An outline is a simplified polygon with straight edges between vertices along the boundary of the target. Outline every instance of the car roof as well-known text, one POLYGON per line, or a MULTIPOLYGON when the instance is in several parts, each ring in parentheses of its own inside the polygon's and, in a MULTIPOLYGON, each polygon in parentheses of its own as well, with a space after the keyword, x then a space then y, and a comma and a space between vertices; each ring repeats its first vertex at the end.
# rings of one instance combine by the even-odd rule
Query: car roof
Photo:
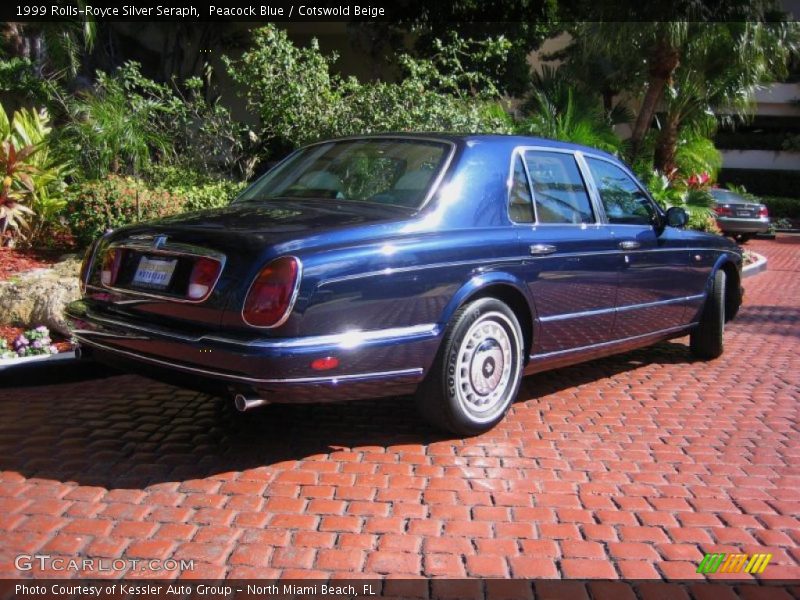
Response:
POLYGON ((499 146, 512 148, 519 146, 541 146, 573 151, 579 151, 599 155, 619 162, 618 157, 597 148, 541 137, 510 134, 460 134, 433 132, 387 132, 346 136, 321 141, 335 141, 351 139, 374 138, 414 138, 428 140, 432 139, 452 142, 461 145, 468 145, 472 143, 493 143, 499 146))

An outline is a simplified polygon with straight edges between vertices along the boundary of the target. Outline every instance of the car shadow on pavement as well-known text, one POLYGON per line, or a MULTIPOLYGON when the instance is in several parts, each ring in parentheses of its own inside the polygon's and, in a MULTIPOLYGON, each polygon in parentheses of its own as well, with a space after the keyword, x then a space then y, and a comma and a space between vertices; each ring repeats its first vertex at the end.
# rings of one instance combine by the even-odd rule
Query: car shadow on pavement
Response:
POLYGON ((759 335, 774 335, 800 337, 800 308, 785 306, 759 305, 745 305, 734 321, 741 326, 757 326, 759 335))
MULTIPOLYGON (((54 385, 51 376, 35 378, 16 387, 0 387, 0 471, 13 471, 27 478, 47 479, 113 489, 121 488, 138 489, 162 482, 176 482, 256 469, 263 472, 285 461, 324 461, 332 453, 357 451, 380 454, 397 445, 424 445, 454 437, 434 430, 417 417, 413 398, 407 396, 335 404, 273 405, 244 414, 237 413, 231 401, 173 387, 133 375, 108 376, 108 371, 90 369, 54 385)), ((656 363, 687 363, 692 361, 685 344, 671 342, 624 354, 525 378, 519 400, 536 402, 537 397, 656 363)))

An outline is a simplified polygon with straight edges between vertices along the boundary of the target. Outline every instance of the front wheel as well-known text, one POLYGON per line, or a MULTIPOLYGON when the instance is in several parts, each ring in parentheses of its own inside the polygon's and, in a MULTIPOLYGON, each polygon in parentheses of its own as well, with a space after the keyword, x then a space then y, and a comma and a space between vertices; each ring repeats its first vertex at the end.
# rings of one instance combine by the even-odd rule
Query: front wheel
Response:
POLYGON ((460 435, 473 435, 489 430, 502 420, 518 392, 523 368, 523 335, 518 321, 512 310, 505 303, 493 298, 481 298, 470 303, 457 311, 447 329, 443 343, 429 373, 417 392, 417 405, 423 417, 436 426, 460 435))
POLYGON ((720 269, 715 274, 712 285, 697 327, 690 333, 690 351, 699 358, 707 360, 719 357, 723 352, 723 338, 725 318, 726 273, 720 269))

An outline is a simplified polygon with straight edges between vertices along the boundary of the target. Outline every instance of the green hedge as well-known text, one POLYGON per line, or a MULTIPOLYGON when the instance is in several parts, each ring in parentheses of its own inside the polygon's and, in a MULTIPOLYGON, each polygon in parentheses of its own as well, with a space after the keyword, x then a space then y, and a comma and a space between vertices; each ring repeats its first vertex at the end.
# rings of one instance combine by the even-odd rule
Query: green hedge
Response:
POLYGON ((179 196, 162 189, 153 189, 143 182, 132 178, 116 176, 110 176, 102 180, 87 181, 69 186, 66 194, 67 200, 66 216, 72 233, 80 245, 85 246, 103 234, 106 230, 141 221, 153 219, 182 212, 184 202, 179 196))
POLYGON ((794 198, 800 198, 800 172, 784 170, 780 171, 761 169, 724 169, 719 173, 718 180, 720 184, 725 185, 730 183, 744 186, 749 192, 761 196, 772 196, 794 198))
POLYGON ((783 218, 800 220, 800 198, 777 197, 765 196, 760 199, 768 208, 771 219, 779 219, 783 218))

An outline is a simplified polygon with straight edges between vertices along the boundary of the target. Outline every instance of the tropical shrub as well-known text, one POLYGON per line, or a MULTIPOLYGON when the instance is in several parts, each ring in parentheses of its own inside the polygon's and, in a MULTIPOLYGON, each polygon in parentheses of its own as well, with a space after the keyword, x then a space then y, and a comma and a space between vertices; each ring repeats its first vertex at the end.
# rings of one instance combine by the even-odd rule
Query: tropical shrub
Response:
MULTIPOLYGON (((265 149, 262 154, 282 152, 319 139, 359 133, 395 131, 510 132, 508 117, 497 115, 495 89, 486 85, 486 77, 464 70, 457 58, 458 52, 450 52, 446 44, 439 44, 438 59, 423 60, 402 56, 399 61, 403 74, 397 83, 378 81, 362 83, 353 78, 343 78, 332 71, 338 56, 322 54, 316 39, 306 48, 295 47, 282 29, 269 25, 254 31, 252 47, 237 60, 225 59, 229 74, 244 92, 248 108, 260 118, 260 140, 265 149)), ((491 44, 484 49, 489 53, 503 52, 503 44, 491 44)))
POLYGON ((690 220, 687 225, 691 229, 713 233, 720 233, 713 210, 714 200, 708 189, 710 178, 706 173, 692 175, 688 180, 672 179, 664 174, 654 170, 650 172, 649 176, 643 179, 653 199, 665 210, 673 206, 679 206, 685 209, 690 220))
POLYGON ((135 62, 127 62, 112 74, 97 72, 97 81, 92 89, 83 91, 65 102, 68 121, 60 141, 68 152, 81 156, 78 175, 86 179, 100 179, 109 173, 139 177, 153 164, 174 165, 203 172, 248 178, 252 173, 255 162, 250 148, 257 138, 246 126, 233 120, 228 110, 216 100, 210 101, 205 96, 210 90, 210 72, 206 83, 198 77, 189 78, 183 85, 158 83, 142 75, 140 65, 135 62))
POLYGON ((31 145, 17 149, 13 140, 5 140, 0 145, 0 174, 3 178, 0 184, 0 243, 14 243, 16 237, 24 238, 23 229, 27 229, 29 225, 26 218, 34 213, 28 205, 33 191, 32 176, 35 172, 34 168, 25 160, 37 149, 31 145))
POLYGON ((180 199, 184 211, 191 211, 222 207, 227 205, 245 187, 246 183, 211 177, 193 170, 170 166, 152 166, 147 175, 152 184, 168 191, 180 199))
POLYGON ((619 153, 623 146, 623 141, 613 132, 613 125, 627 119, 627 113, 620 108, 606 113, 599 99, 582 92, 573 82, 568 79, 563 71, 544 67, 541 73, 535 73, 533 79, 533 90, 524 107, 527 116, 518 123, 516 129, 518 133, 533 135, 599 148, 615 154, 619 153))
POLYGON ((80 182, 68 187, 67 196, 70 208, 67 217, 73 234, 79 244, 85 247, 108 230, 140 221, 153 219, 179 213, 183 208, 183 201, 179 196, 163 189, 151 187, 143 181, 128 177, 112 175, 104 179, 80 182))
POLYGON ((59 158, 51 149, 52 139, 48 113, 44 110, 39 111, 24 109, 15 112, 10 122, 1 104, 0 107, 0 168, 3 178, 0 196, 0 238, 10 239, 11 234, 24 239, 23 229, 32 229, 31 237, 34 241, 47 226, 55 222, 64 203, 63 193, 65 185, 64 180, 69 171, 67 162, 59 158))
POLYGON ((100 179, 108 173, 134 175, 141 172, 155 156, 171 153, 171 145, 162 123, 173 116, 179 101, 172 97, 168 88, 142 77, 136 63, 127 63, 111 75, 98 70, 96 83, 93 89, 84 91, 66 101, 69 120, 64 130, 61 142, 66 150, 78 157, 81 174, 87 179, 100 179))

